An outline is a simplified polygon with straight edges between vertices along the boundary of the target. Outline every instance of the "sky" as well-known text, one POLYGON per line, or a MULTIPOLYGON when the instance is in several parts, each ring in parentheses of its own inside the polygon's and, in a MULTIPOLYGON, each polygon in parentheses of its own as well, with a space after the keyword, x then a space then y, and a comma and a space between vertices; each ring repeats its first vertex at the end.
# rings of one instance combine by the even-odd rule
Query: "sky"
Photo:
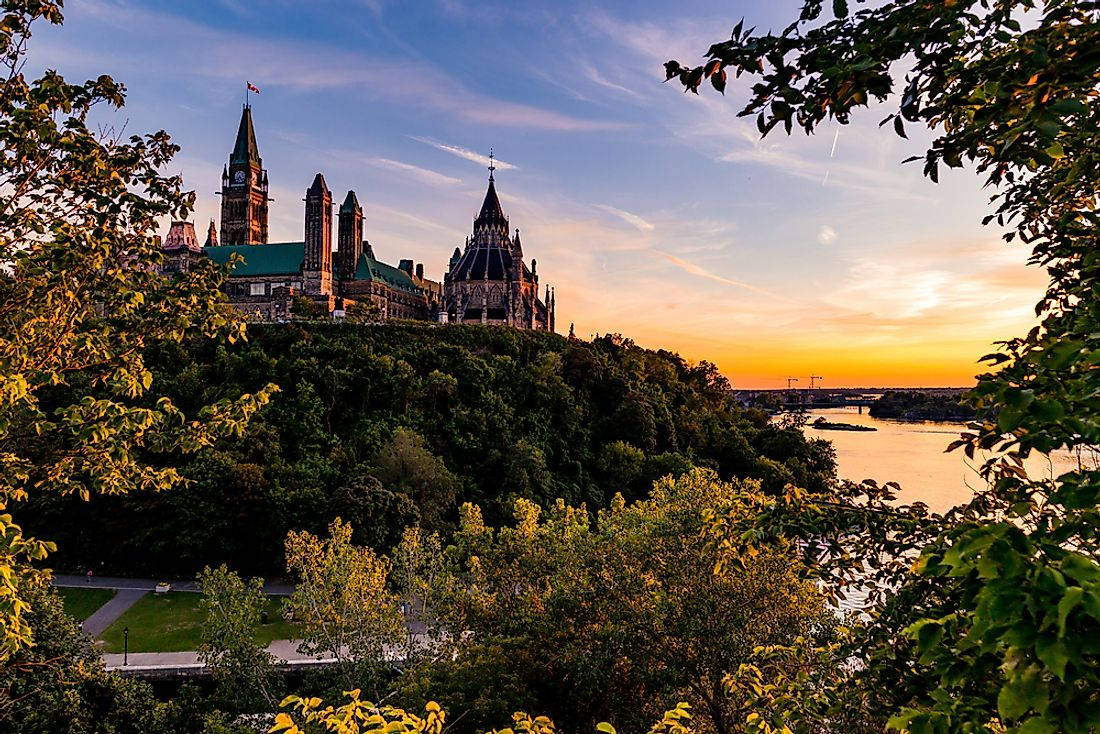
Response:
POLYGON ((676 83, 662 84, 664 60, 694 63, 740 19, 760 30, 783 27, 797 15, 797 0, 584 1, 566 0, 263 0, 68 0, 64 28, 40 28, 31 42, 27 73, 49 66, 74 79, 108 74, 128 86, 127 107, 97 123, 132 134, 167 129, 182 149, 168 169, 198 193, 194 218, 201 233, 217 214, 221 170, 233 145, 247 79, 262 90, 251 98, 258 144, 271 184, 270 241, 302 240, 304 189, 322 171, 337 202, 352 188, 365 209, 365 235, 383 261, 423 261, 427 277, 441 280, 449 257, 470 232, 486 188, 488 151, 497 155, 496 184, 511 225, 520 229, 526 257, 537 259, 541 282, 555 287, 559 333, 574 325, 578 337, 619 332, 643 346, 674 350, 691 360, 713 361, 737 388, 781 388, 789 377, 821 376, 821 386, 961 386, 971 384, 994 342, 1027 332, 1047 279, 1042 271, 1025 266, 1027 251, 1001 242, 999 229, 980 226, 989 199, 972 170, 950 171, 934 185, 902 159, 922 152, 930 134, 911 129, 908 141, 877 125, 888 109, 863 110, 846 127, 828 123, 814 135, 774 133, 761 141, 753 120, 735 116, 748 94, 745 78, 718 94, 685 95, 676 83))

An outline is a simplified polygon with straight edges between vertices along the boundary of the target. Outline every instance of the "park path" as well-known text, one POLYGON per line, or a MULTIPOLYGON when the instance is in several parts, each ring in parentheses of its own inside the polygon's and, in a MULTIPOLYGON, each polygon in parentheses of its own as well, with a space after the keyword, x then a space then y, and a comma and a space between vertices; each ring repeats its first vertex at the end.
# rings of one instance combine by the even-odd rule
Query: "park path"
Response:
MULTIPOLYGON (((117 670, 137 673, 163 671, 180 671, 203 668, 196 651, 182 651, 180 652, 151 652, 122 654, 116 653, 102 654, 102 658, 107 670, 117 670)), ((329 654, 310 655, 298 652, 299 640, 275 640, 268 645, 266 649, 274 657, 276 665, 287 665, 292 666, 326 664, 336 663, 337 659, 329 654)), ((383 647, 383 659, 394 663, 403 661, 408 649, 402 645, 388 645, 383 647)), ((413 644, 429 644, 414 634, 412 640, 413 644)))
MULTIPOLYGON (((124 654, 116 653, 103 654, 102 658, 108 670, 120 669, 143 670, 201 668, 202 664, 199 660, 197 651, 182 651, 180 652, 154 652, 130 653, 124 658, 124 654)), ((287 664, 335 662, 335 658, 325 655, 308 655, 298 652, 297 648, 301 641, 295 640, 275 640, 265 648, 273 655, 277 663, 287 664)))
MULTIPOLYGON (((95 639, 144 595, 154 590, 159 581, 154 579, 136 578, 83 576, 59 574, 54 576, 52 582, 54 586, 62 587, 112 589, 117 591, 114 597, 99 608, 82 623, 81 627, 86 634, 95 639)), ((293 586, 284 582, 267 582, 264 586, 265 594, 276 596, 289 596, 293 591, 293 586)), ((173 591, 198 593, 199 589, 194 581, 175 580, 170 582, 173 591)))
MULTIPOLYGON (((53 577, 52 585, 62 587, 101 588, 120 590, 133 590, 152 591, 158 583, 165 579, 133 578, 98 576, 91 577, 75 575, 58 574, 53 577)), ((293 585, 280 581, 269 581, 264 584, 264 594, 278 596, 289 596, 294 590, 293 585)), ((198 593, 199 590, 194 580, 169 580, 173 591, 177 591, 198 593)))
POLYGON ((83 631, 94 639, 98 637, 103 631, 143 596, 149 592, 145 589, 121 589, 108 601, 88 617, 82 624, 83 631))

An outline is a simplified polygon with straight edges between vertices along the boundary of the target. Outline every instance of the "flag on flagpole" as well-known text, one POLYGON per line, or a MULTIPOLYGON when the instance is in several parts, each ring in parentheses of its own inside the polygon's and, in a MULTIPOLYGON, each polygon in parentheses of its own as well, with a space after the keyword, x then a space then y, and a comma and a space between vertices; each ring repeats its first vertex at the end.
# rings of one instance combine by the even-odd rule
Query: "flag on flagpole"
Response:
POLYGON ((246 81, 247 90, 260 95, 260 89, 254 85, 250 82, 246 81))

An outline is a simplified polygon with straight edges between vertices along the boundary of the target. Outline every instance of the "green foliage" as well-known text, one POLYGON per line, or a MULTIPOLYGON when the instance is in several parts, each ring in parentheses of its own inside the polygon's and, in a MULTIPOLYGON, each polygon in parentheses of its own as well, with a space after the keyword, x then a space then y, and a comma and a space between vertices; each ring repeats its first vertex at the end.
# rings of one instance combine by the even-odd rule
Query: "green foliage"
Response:
POLYGON ((267 401, 268 388, 185 411, 155 390, 144 352, 148 345, 200 337, 241 338, 244 327, 223 304, 217 288, 221 275, 208 266, 170 279, 156 272, 162 257, 155 231, 160 218, 185 216, 195 197, 181 191, 181 178, 160 175, 177 150, 164 131, 127 139, 89 129, 88 118, 94 107, 121 108, 124 88, 106 75, 74 86, 50 69, 33 81, 21 73, 33 23, 61 23, 60 3, 43 0, 3 0, 0 22, 0 628, 0 661, 31 641, 21 589, 32 574, 25 564, 43 558, 49 546, 25 538, 6 510, 11 503, 47 493, 79 496, 165 489, 181 481, 177 469, 149 458, 168 452, 194 452, 224 435, 239 433, 248 417, 267 401))
POLYGON ((949 394, 932 394, 916 391, 887 391, 870 406, 869 411, 872 417, 910 420, 953 421, 969 421, 976 417, 975 409, 966 401, 961 393, 949 394))
POLYGON ((374 460, 374 475, 381 484, 409 497, 417 508, 422 523, 427 530, 439 530, 443 525, 444 520, 454 508, 454 500, 458 481, 442 461, 425 448, 424 439, 415 432, 405 428, 397 428, 388 443, 381 448, 374 460))
POLYGON ((883 120, 904 138, 906 124, 922 124, 938 134, 921 156, 926 176, 937 182, 940 167, 972 166, 992 191, 993 212, 983 220, 1008 229, 1003 239, 1030 245, 1032 263, 1046 268, 1052 280, 1035 311, 1042 324, 984 359, 999 370, 982 376, 973 395, 979 416, 952 448, 963 448, 971 459, 986 451, 982 472, 989 484, 971 502, 941 517, 926 518, 922 509, 891 506, 892 487, 848 486, 837 493, 788 493, 781 504, 764 507, 751 529, 734 522, 722 527, 731 549, 754 537, 802 535, 807 549, 823 561, 816 570, 839 590, 854 579, 893 591, 875 595, 873 613, 838 657, 860 660, 814 711, 799 709, 791 726, 818 727, 842 710, 865 706, 896 729, 914 732, 1088 732, 1100 726, 1100 551, 1098 545, 1100 470, 1092 454, 1100 441, 1100 358, 1100 260, 1097 256, 1097 184, 1100 179, 1100 10, 1096 3, 1071 0, 962 0, 940 3, 906 0, 875 4, 834 2, 832 20, 822 19, 822 0, 807 0, 799 20, 778 34, 758 35, 738 24, 730 39, 711 46, 706 65, 690 69, 670 60, 665 71, 693 93, 708 77, 721 92, 728 72, 756 78, 742 115, 755 115, 763 135, 781 125, 811 132, 829 118, 847 124, 854 109, 875 100, 897 106, 883 120), (1028 477, 1022 461, 1033 453, 1070 449, 1081 455, 1080 467, 1051 481, 1028 477))
POLYGON ((274 656, 257 640, 262 619, 267 607, 267 599, 263 592, 263 579, 254 578, 246 582, 223 565, 213 569, 207 567, 199 575, 197 581, 202 594, 200 605, 205 617, 199 649, 199 659, 208 669, 217 687, 219 698, 238 711, 258 703, 266 703, 270 708, 277 700, 271 691, 274 656))
POLYGON ((389 588, 390 562, 369 549, 351 544, 352 528, 338 518, 330 525, 328 537, 323 539, 306 532, 291 532, 286 539, 286 564, 297 585, 286 606, 302 629, 301 652, 313 655, 321 654, 335 661, 344 687, 378 681, 387 655, 406 635, 398 601, 389 588))
POLYGON ((41 734, 45 732, 116 732, 120 734, 167 734, 171 729, 162 727, 157 704, 148 685, 137 680, 106 672, 87 638, 64 611, 62 601, 45 581, 35 581, 22 590, 29 607, 26 620, 34 631, 35 645, 15 652, 0 669, 0 730, 14 734, 41 734))
POLYGON ((328 315, 323 307, 308 296, 302 295, 297 295, 293 299, 291 304, 290 311, 294 319, 306 321, 315 320, 324 320, 328 315))
POLYGON ((709 513, 739 513, 751 506, 749 499, 759 497, 758 484, 720 482, 712 471, 695 470, 675 480, 667 478, 655 484, 650 498, 627 505, 620 496, 593 518, 585 509, 559 502, 545 513, 528 500, 516 501, 513 524, 497 528, 486 525, 478 508, 466 505, 447 565, 455 579, 450 597, 429 605, 454 630, 470 631, 453 655, 440 655, 398 683, 406 700, 436 699, 465 714, 463 730, 478 731, 491 726, 503 709, 544 711, 567 731, 582 731, 607 720, 628 731, 645 730, 673 699, 690 702, 702 727, 719 733, 739 730, 746 698, 730 695, 724 685, 725 674, 752 659, 756 647, 827 635, 833 625, 818 592, 798 577, 798 564, 782 544, 760 550, 734 568, 715 570, 721 555, 706 533, 709 513))
POLYGON ((835 459, 827 442, 806 440, 797 426, 772 424, 764 413, 741 408, 712 364, 690 364, 673 353, 644 350, 617 336, 588 342, 542 333, 474 325, 374 324, 250 325, 248 342, 227 348, 209 343, 159 346, 147 352, 155 383, 186 409, 256 391, 270 382, 283 387, 240 438, 230 438, 192 458, 180 456, 173 461, 190 483, 163 493, 97 499, 77 509, 70 500, 39 497, 24 511, 32 528, 46 530, 60 542, 54 563, 61 567, 94 564, 100 573, 181 575, 224 562, 243 573, 279 573, 283 540, 290 529, 321 533, 336 515, 353 522, 357 542, 387 553, 408 524, 453 529, 458 504, 476 501, 494 523, 508 517, 515 498, 524 497, 549 507, 557 498, 604 508, 620 490, 630 499, 644 496, 655 479, 703 465, 722 476, 764 479, 767 492, 781 492, 786 481, 821 489, 832 476, 835 459), (645 459, 629 484, 601 464, 601 457, 621 442, 642 451, 645 459), (623 412, 623 398, 634 395, 631 413, 652 416, 654 428, 640 433, 623 412), (387 459, 396 453, 417 458, 410 468, 425 467, 424 482, 387 459), (450 499, 448 472, 456 478, 450 499))
POLYGON ((382 311, 380 307, 370 299, 356 301, 347 306, 345 316, 346 320, 352 323, 368 323, 377 322, 382 320, 382 311))

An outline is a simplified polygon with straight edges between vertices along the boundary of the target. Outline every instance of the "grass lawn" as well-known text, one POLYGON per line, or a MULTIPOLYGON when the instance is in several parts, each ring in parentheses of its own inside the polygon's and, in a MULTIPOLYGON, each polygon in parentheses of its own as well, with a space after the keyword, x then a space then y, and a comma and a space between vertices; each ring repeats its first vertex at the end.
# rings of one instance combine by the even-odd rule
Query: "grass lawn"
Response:
MULTIPOLYGON (((168 652, 198 650, 204 618, 199 605, 201 594, 186 592, 169 592, 164 594, 150 593, 140 599, 102 634, 103 649, 107 652, 123 652, 124 627, 129 627, 129 652, 168 652)), ((295 625, 283 620, 281 615, 282 597, 268 597, 268 610, 269 623, 261 626, 256 639, 265 645, 275 639, 294 639, 300 636, 295 625)))
POLYGON ((62 600, 65 612, 71 617, 81 623, 115 595, 116 591, 111 589, 64 587, 55 587, 62 600))

